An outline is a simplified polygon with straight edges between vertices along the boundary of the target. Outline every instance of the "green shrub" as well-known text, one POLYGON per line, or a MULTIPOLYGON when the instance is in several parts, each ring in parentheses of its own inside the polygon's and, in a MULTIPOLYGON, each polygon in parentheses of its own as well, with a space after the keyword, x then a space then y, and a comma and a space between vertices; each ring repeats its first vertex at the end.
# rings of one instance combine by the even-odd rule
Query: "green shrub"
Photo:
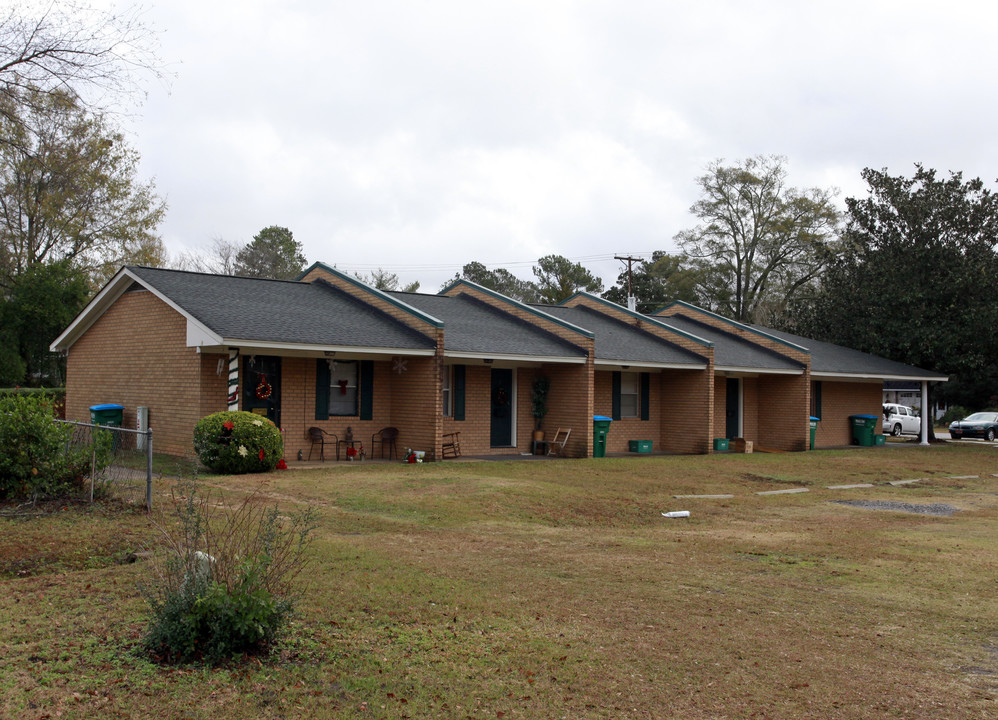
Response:
POLYGON ((969 415, 970 413, 967 409, 961 406, 950 406, 948 409, 939 421, 940 424, 948 427, 952 422, 960 420, 969 415))
POLYGON ((111 460, 112 440, 109 431, 94 431, 92 443, 79 445, 72 442, 72 426, 53 422, 53 397, 47 394, 0 394, 0 497, 17 498, 29 497, 37 498, 65 496, 76 490, 85 477, 89 476, 95 451, 97 470, 103 470, 111 460))
POLYGON ((165 561, 154 561, 151 565, 157 574, 154 590, 143 589, 153 612, 144 645, 157 660, 173 663, 200 661, 214 664, 240 653, 265 653, 286 630, 303 589, 296 581, 306 565, 306 552, 314 525, 313 509, 290 515, 280 515, 276 506, 264 506, 254 494, 232 508, 200 491, 196 479, 182 481, 174 498, 178 522, 163 532, 170 550, 165 561))
POLYGON ((215 473, 232 474, 268 472, 273 470, 283 455, 283 441, 279 429, 268 419, 262 416, 242 411, 225 411, 206 416, 197 423, 194 430, 194 448, 202 464, 215 473))

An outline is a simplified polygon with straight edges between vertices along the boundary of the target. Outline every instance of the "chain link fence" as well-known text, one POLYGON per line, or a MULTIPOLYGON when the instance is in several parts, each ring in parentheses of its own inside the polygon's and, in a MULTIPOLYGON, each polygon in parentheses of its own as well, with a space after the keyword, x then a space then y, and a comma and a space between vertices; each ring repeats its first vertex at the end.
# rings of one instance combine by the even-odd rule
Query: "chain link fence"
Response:
POLYGON ((92 502, 94 497, 111 496, 130 504, 142 504, 151 512, 152 496, 152 474, 153 438, 151 429, 143 430, 62 420, 53 421, 72 427, 67 449, 84 450, 90 455, 90 466, 82 485, 82 492, 92 502))

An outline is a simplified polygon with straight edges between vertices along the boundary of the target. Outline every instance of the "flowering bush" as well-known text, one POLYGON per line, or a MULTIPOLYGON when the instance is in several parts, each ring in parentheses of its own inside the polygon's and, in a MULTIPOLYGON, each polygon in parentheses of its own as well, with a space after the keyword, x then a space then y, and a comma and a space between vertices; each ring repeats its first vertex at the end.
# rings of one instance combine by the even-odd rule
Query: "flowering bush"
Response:
POLYGON ((202 464, 215 473, 232 474, 267 472, 273 470, 283 456, 283 441, 279 429, 266 417, 243 411, 225 411, 204 417, 196 425, 194 431, 194 448, 202 464))

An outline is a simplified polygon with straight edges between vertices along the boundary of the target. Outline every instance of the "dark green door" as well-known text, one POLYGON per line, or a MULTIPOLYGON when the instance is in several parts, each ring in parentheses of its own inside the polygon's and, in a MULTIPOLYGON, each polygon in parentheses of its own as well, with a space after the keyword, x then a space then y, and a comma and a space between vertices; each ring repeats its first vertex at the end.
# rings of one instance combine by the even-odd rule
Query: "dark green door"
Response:
POLYGON ((493 369, 491 375, 491 447, 513 447, 513 414, 512 407, 513 371, 509 369, 493 369))
POLYGON ((737 378, 727 378, 726 383, 726 438, 731 439, 739 437, 741 432, 739 419, 740 397, 740 380, 737 378))
POLYGON ((243 356, 243 398, 242 409, 264 415, 280 427, 281 365, 281 358, 276 356, 243 356))

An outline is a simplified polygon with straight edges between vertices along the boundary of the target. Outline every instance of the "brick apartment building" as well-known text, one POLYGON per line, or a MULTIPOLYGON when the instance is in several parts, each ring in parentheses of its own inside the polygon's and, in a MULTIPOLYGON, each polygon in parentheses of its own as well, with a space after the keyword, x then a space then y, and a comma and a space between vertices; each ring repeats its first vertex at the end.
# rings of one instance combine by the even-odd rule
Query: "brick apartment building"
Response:
POLYGON ((542 423, 549 438, 557 428, 572 428, 564 454, 578 458, 593 455, 593 415, 613 417, 607 451, 626 451, 630 440, 651 440, 655 451, 709 454, 715 438, 743 438, 763 447, 794 451, 808 448, 810 416, 820 417, 816 446, 847 445, 850 441, 849 414, 880 414, 884 380, 939 382, 947 377, 852 350, 730 320, 679 301, 652 315, 643 315, 583 292, 556 306, 524 304, 467 281, 457 281, 436 295, 380 291, 319 262, 295 281, 278 281, 124 266, 50 347, 67 353, 67 418, 87 420, 91 404, 123 404, 125 425, 134 426, 137 407, 147 407, 157 450, 177 454, 190 453, 194 423, 205 414, 236 408, 267 415, 283 429, 287 458, 309 450, 308 427, 319 427, 342 438, 349 427, 355 440, 367 441, 384 426, 399 428, 398 446, 424 450, 430 458, 439 458, 446 433, 458 432, 465 455, 500 455, 531 450, 534 421, 531 410, 534 379, 542 375, 550 381, 548 412, 542 423))

